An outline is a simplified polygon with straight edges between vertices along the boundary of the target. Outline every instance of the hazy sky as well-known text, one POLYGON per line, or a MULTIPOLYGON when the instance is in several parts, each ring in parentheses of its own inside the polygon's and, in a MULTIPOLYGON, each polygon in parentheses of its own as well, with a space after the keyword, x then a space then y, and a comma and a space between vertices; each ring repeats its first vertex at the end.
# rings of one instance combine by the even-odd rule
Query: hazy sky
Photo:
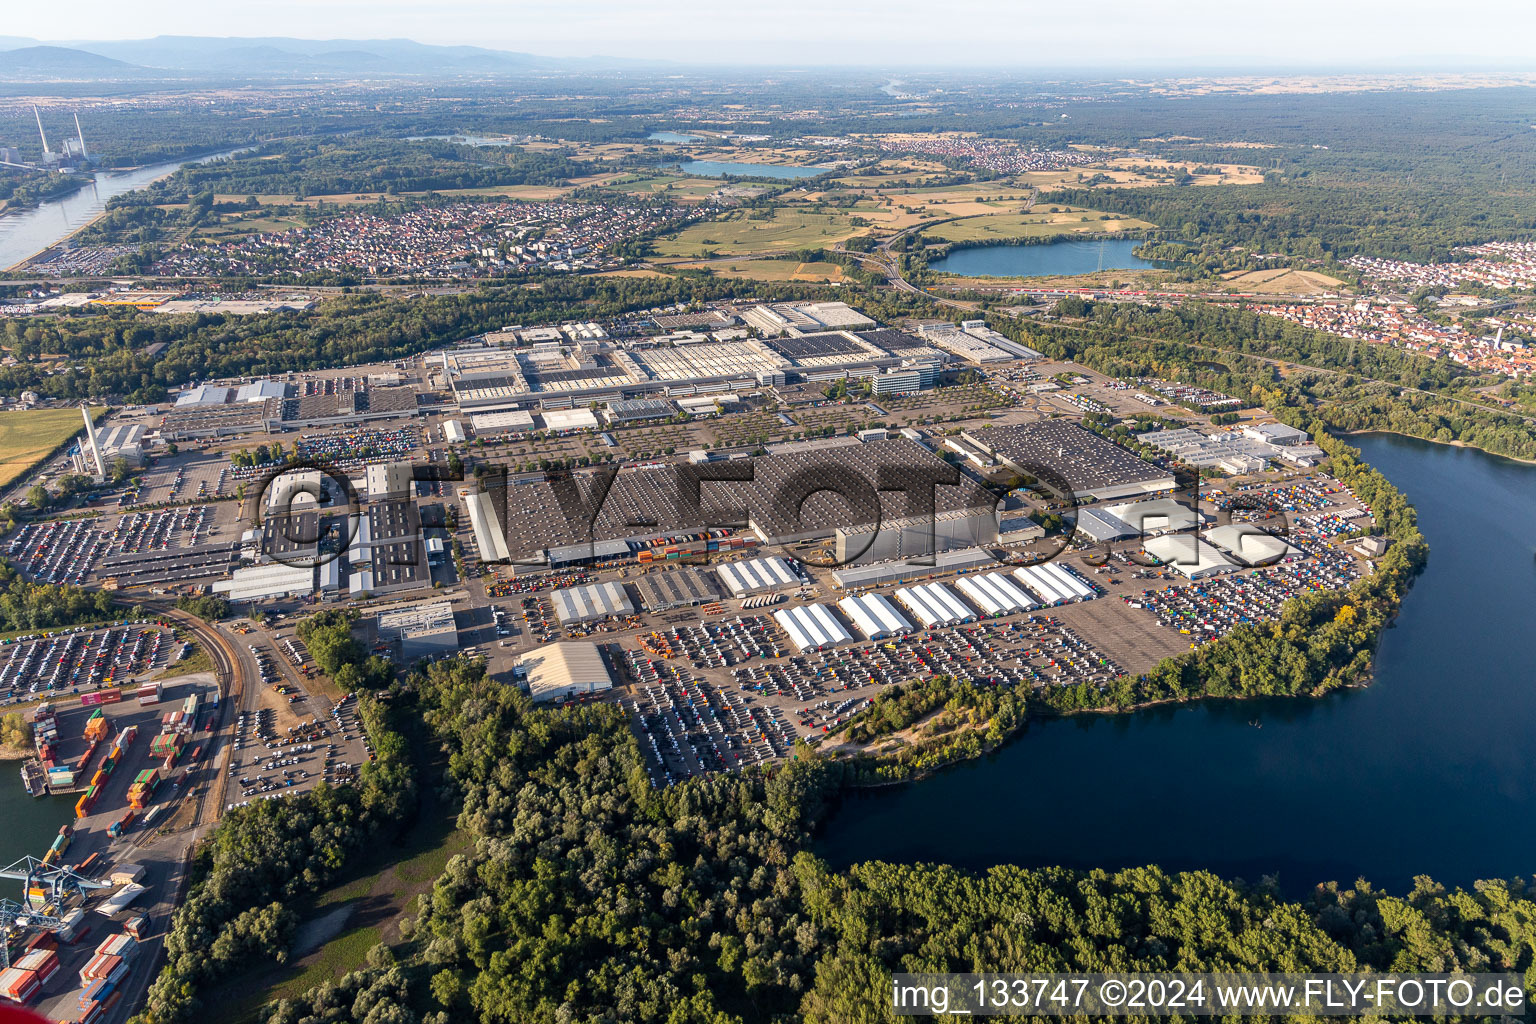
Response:
POLYGON ((66 7, 39 3, 11 4, 0 32, 46 39, 134 39, 157 35, 288 35, 314 39, 403 37, 432 43, 463 43, 560 56, 636 56, 706 63, 874 65, 1139 66, 1195 63, 1205 66, 1474 66, 1485 61, 1536 68, 1536 0, 1288 0, 1280 4, 1221 0, 887 0, 777 0, 773 3, 691 0, 258 0, 239 4, 162 0, 77 0, 66 7))

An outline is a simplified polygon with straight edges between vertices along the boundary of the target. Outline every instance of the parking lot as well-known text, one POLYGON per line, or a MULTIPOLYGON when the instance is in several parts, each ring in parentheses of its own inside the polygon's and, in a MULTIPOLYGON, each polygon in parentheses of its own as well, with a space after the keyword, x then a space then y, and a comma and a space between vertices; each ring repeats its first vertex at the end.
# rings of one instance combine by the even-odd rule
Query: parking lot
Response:
POLYGON ((4 704, 147 680, 178 661, 186 645, 170 630, 146 621, 97 628, 75 627, 24 635, 0 643, 0 702, 4 704))
POLYGON ((260 643, 247 645, 257 663, 261 679, 255 690, 255 707, 240 711, 236 719, 226 798, 231 808, 254 799, 276 799, 313 788, 318 783, 342 784, 355 782, 357 772, 372 754, 356 716, 356 700, 349 694, 334 703, 298 680, 278 659, 295 660, 293 656, 260 643))

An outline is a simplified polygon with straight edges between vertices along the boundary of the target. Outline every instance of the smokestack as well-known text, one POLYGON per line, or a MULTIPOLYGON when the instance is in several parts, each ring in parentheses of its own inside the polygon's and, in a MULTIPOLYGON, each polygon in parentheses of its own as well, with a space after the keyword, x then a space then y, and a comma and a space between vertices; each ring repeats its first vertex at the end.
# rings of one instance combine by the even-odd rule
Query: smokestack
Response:
POLYGON ((79 140, 82 160, 88 159, 88 154, 85 142, 78 118, 78 113, 74 113, 74 119, 77 130, 77 136, 79 140))
POLYGON ((98 444, 89 406, 83 402, 81 408, 85 424, 89 447, 95 463, 98 477, 105 479, 106 475, 103 461, 98 444))
POLYGON ((34 114, 36 119, 43 148, 44 154, 48 156, 51 152, 49 148, 40 118, 40 114, 36 106, 33 105, 34 114))

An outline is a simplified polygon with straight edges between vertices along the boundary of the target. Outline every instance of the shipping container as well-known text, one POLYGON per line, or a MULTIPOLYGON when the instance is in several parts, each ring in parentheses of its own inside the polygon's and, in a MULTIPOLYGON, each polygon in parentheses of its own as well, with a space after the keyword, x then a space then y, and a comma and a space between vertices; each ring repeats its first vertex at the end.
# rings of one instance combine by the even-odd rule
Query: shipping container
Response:
POLYGON ((0 996, 12 1002, 25 1005, 31 1002, 42 989, 35 972, 22 970, 16 966, 0 971, 0 996))

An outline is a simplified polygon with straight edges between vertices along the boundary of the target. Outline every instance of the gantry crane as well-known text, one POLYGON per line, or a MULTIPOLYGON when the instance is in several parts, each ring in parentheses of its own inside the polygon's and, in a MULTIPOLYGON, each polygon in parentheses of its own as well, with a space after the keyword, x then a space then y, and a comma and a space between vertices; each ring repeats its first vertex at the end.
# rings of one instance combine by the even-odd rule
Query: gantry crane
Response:
POLYGON ((22 902, 0 898, 0 969, 10 967, 9 931, 16 926, 55 930, 62 928, 63 920, 55 914, 72 896, 84 897, 87 892, 112 887, 110 882, 85 877, 66 867, 47 864, 37 858, 26 856, 0 871, 0 878, 22 881, 22 902), (41 897, 33 894, 38 890, 42 891, 41 897))

